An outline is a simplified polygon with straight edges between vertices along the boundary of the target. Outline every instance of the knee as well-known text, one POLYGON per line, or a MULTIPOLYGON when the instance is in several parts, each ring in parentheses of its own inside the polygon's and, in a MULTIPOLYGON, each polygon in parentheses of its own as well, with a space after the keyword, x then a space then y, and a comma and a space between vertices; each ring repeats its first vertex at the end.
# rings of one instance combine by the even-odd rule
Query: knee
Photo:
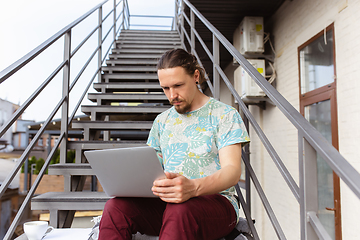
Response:
POLYGON ((178 204, 168 204, 164 213, 164 219, 182 219, 186 218, 187 220, 191 215, 192 217, 192 210, 194 210, 189 202, 189 201, 186 202, 178 204))
POLYGON ((124 210, 129 209, 131 209, 131 201, 128 200, 130 199, 118 198, 112 198, 107 201, 104 208, 104 213, 111 213, 109 214, 116 212, 124 212, 124 210))

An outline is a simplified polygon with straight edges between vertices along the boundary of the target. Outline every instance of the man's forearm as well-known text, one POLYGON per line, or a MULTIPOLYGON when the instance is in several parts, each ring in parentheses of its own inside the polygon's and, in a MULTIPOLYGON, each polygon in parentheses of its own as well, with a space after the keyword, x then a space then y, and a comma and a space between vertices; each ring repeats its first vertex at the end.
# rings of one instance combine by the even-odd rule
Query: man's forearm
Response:
POLYGON ((193 180, 195 185, 196 185, 196 191, 194 194, 194 198, 195 196, 208 195, 218 193, 231 187, 235 185, 236 185, 240 178, 241 172, 241 168, 236 166, 230 165, 228 165, 223 168, 219 170, 215 173, 209 176, 203 178, 195 179, 193 180))

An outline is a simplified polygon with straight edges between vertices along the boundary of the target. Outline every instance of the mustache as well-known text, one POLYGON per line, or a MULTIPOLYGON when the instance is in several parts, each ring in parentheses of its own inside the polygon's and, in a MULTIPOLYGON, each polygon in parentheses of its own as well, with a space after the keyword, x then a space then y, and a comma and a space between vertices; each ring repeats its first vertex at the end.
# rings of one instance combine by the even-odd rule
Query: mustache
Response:
POLYGON ((170 104, 174 105, 172 104, 175 102, 182 102, 184 101, 178 98, 176 98, 171 100, 170 99, 170 104))

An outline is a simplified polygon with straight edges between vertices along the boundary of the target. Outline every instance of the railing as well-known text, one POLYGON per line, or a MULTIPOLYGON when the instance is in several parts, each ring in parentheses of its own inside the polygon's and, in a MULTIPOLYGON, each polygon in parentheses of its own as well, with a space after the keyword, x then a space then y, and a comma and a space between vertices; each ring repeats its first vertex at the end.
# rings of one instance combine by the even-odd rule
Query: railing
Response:
MULTIPOLYGON (((360 175, 332 145, 293 107, 239 52, 195 7, 187 0, 176 0, 175 20, 176 28, 180 35, 183 47, 186 49, 185 39, 191 49, 188 49, 199 59, 195 46, 195 40, 199 42, 213 64, 213 78, 211 82, 208 78, 207 83, 211 92, 215 98, 219 99, 220 95, 220 76, 238 103, 245 116, 262 142, 294 196, 300 205, 301 239, 331 239, 316 214, 318 207, 313 204, 318 202, 316 196, 308 194, 316 188, 311 180, 317 174, 310 172, 316 162, 316 152, 321 156, 338 176, 342 179, 358 198, 360 198, 360 175), (282 112, 289 120, 298 131, 299 169, 299 178, 300 186, 298 186, 268 139, 232 85, 220 66, 219 49, 220 43, 246 71, 272 101, 282 112), (195 28, 195 16, 206 26, 213 36, 213 49, 210 51, 195 28), (186 6, 190 11, 190 19, 186 14, 184 10, 186 6), (311 173, 313 175, 311 179, 304 177, 311 173), (187 23, 190 34, 186 31, 185 22, 187 23)), ((250 177, 263 204, 268 216, 279 239, 287 239, 250 163, 244 151, 242 157, 246 167, 247 182, 246 180, 246 203, 241 193, 239 197, 249 225, 255 239, 260 239, 252 221, 249 207, 250 203, 250 184, 248 178, 250 177)))
POLYGON ((0 84, 11 77, 15 73, 21 69, 64 36, 64 60, 37 89, 11 117, 9 121, 0 128, 0 137, 4 135, 5 133, 33 102, 38 96, 49 84, 61 70, 63 71, 62 92, 62 97, 25 150, 16 164, 14 168, 1 185, 0 190, 0 198, 1 198, 39 139, 58 111, 62 107, 61 120, 61 127, 60 136, 57 143, 52 149, 45 162, 37 178, 32 186, 10 226, 4 238, 6 240, 11 238, 23 215, 24 211, 32 197, 48 166, 57 148, 60 146, 60 163, 66 163, 68 130, 68 126, 72 121, 80 105, 93 82, 96 77, 101 81, 101 67, 105 60, 121 29, 129 29, 129 12, 127 0, 106 0, 96 6, 79 18, 64 28, 7 68, 0 72, 0 84), (97 31, 98 37, 98 41, 97 46, 85 62, 75 78, 70 83, 70 60, 78 51, 97 31), (88 83, 70 115, 69 114, 69 95, 81 76, 87 68, 97 54, 97 67, 93 71, 93 75, 88 83), (73 51, 71 51, 72 33, 73 28, 96 12, 98 12, 98 23, 73 51), (112 9, 103 18, 103 6, 108 2, 113 2, 112 9), (111 26, 103 37, 102 33, 107 29, 103 29, 104 23, 107 19, 111 20, 110 15, 113 16, 111 26), (112 36, 112 41, 109 47, 105 49, 104 42, 110 36, 112 36), (121 9, 120 13, 116 14, 119 7, 121 9), (117 23, 122 16, 120 24, 117 23), (107 51, 103 55, 103 50, 107 51))
POLYGON ((132 30, 137 29, 141 29, 141 30, 145 29, 160 30, 174 30, 174 17, 172 16, 167 16, 147 15, 130 15, 129 13, 129 21, 133 22, 134 20, 130 20, 133 19, 138 19, 136 20, 135 21, 138 23, 131 23, 131 28, 132 30), (169 24, 163 23, 160 26, 157 22, 162 19, 167 20, 165 19, 170 19, 169 24), (139 19, 146 19, 149 20, 145 23, 139 19), (150 20, 151 24, 149 22, 150 20))

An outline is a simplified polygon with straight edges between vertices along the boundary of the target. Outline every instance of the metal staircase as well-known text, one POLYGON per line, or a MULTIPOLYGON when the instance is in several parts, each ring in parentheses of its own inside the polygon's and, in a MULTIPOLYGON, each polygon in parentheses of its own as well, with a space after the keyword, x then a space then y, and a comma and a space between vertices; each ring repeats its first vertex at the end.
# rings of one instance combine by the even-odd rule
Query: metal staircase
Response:
MULTIPOLYGON (((76 150, 76 158, 75 163, 54 164, 49 166, 49 174, 64 175, 66 179, 65 191, 61 193, 49 192, 33 198, 31 205, 33 210, 50 210, 50 225, 57 227, 70 227, 72 218, 75 210, 102 210, 108 197, 104 193, 83 191, 84 178, 88 175, 94 175, 82 152, 87 150, 128 147, 144 145, 153 121, 157 115, 170 107, 167 99, 161 89, 157 79, 156 67, 157 61, 164 52, 169 49, 180 47, 180 37, 176 31, 145 31, 127 30, 122 32, 106 62, 107 66, 102 67, 101 83, 94 83, 94 89, 99 92, 87 95, 89 99, 97 104, 81 106, 82 112, 92 117, 90 121, 73 121, 72 128, 84 130, 84 138, 80 141, 68 142, 68 148, 76 150)), ((92 189, 96 190, 96 184, 92 189)))
MULTIPOLYGON (((87 150, 136 146, 144 144, 155 116, 170 107, 157 81, 156 70, 157 60, 165 50, 180 47, 187 49, 198 57, 206 54, 212 67, 211 78, 207 79, 204 89, 213 97, 219 99, 221 81, 225 84, 244 115, 244 121, 250 124, 297 201, 300 208, 300 231, 301 239, 330 239, 316 213, 319 209, 313 203, 317 202, 316 194, 310 194, 317 190, 311 179, 317 178, 313 170, 317 152, 322 157, 356 196, 360 199, 360 175, 339 152, 324 139, 311 125, 239 52, 188 0, 175 0, 175 15, 171 31, 143 31, 129 30, 130 14, 126 0, 105 0, 7 68, 0 72, 0 84, 17 72, 64 36, 64 59, 49 76, 0 129, 1 138, 62 69, 63 73, 63 91, 61 99, 56 103, 48 118, 44 121, 13 169, 0 187, 1 198, 11 182, 28 157, 40 137, 49 126, 57 112, 61 111, 61 127, 58 131, 59 136, 37 178, 28 192, 4 239, 11 239, 16 228, 21 222, 24 211, 31 201, 31 209, 50 210, 50 224, 56 227, 70 227, 75 210, 102 210, 108 198, 104 193, 96 191, 96 180, 92 185, 92 191, 83 191, 86 176, 91 176, 94 181, 93 172, 83 156, 83 152, 87 150), (298 131, 299 173, 299 185, 288 170, 270 141, 236 91, 222 68, 220 51, 226 51, 254 80, 273 103, 298 131), (94 33, 98 33, 98 44, 75 78, 70 82, 70 60, 94 33), (95 55, 99 59, 93 75, 73 109, 69 109, 69 94, 95 55), (71 52, 71 33, 74 27, 93 13, 98 13, 98 24, 78 46, 71 52), (64 175, 64 192, 56 193, 49 192, 39 196, 33 197, 38 186, 47 168, 49 168, 49 174, 64 175), (69 141, 69 126, 75 129, 83 130, 83 139, 76 141, 69 141), (91 117, 91 121, 77 121, 75 115, 80 105, 82 112, 91 117), (66 163, 66 153, 70 148, 76 151, 75 163, 66 163), (50 165, 50 161, 60 147, 60 164, 50 165), (103 17, 103 4, 112 3, 112 10, 103 17), (202 39, 204 27, 210 35, 212 45, 202 39), (109 29, 103 29, 105 21, 109 21, 111 15, 114 22, 109 29), (82 100, 87 95, 94 105, 81 105, 82 100), (104 41, 112 35, 111 45, 106 52, 104 41), (98 92, 87 93, 91 86, 98 92), (97 76, 99 82, 93 82, 97 76), (108 31, 103 37, 103 30, 108 31)), ((241 154, 246 170, 246 180, 241 186, 245 192, 245 198, 237 185, 241 206, 254 239, 260 239, 251 217, 251 186, 254 186, 278 239, 287 239, 249 159, 248 149, 241 154)))

